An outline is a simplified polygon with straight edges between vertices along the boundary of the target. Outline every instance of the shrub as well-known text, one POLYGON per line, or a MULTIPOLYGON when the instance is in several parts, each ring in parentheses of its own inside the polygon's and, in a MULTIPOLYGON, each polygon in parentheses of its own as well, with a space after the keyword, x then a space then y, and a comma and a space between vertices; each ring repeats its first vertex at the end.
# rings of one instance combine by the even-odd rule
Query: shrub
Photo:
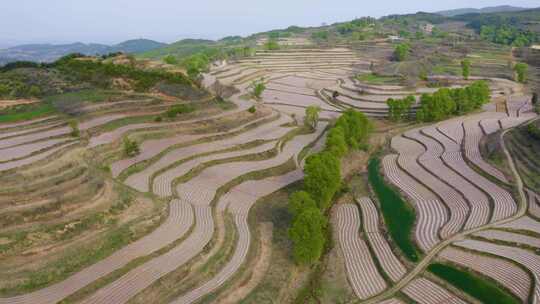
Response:
POLYGON ((521 83, 525 83, 527 79, 527 77, 528 65, 524 63, 518 63, 514 66, 514 70, 516 74, 516 80, 521 83))
POLYGON ((320 110, 320 107, 316 106, 308 106, 305 111, 306 117, 305 115, 304 124, 313 130, 316 129, 318 123, 320 110))
POLYGON ((72 131, 71 131, 70 135, 73 137, 79 137, 80 135, 80 131, 78 126, 78 122, 75 120, 70 120, 68 123, 72 131))
POLYGON ((125 155, 129 157, 133 157, 139 154, 140 152, 139 144, 135 141, 128 138, 125 138, 124 141, 124 151, 125 155))
POLYGON ((163 58, 163 61, 168 64, 174 65, 178 64, 178 60, 175 56, 171 55, 168 55, 163 58))
POLYGON ((256 111, 256 110, 255 106, 251 106, 248 110, 249 113, 255 113, 256 111))
POLYGON ((154 119, 155 122, 162 122, 163 120, 162 116, 156 116, 154 119))
POLYGON ((465 59, 461 61, 462 73, 462 77, 463 75, 464 79, 468 79, 470 74, 470 70, 471 64, 470 60, 466 59, 465 59))
POLYGON ((250 87, 252 91, 252 95, 257 99, 259 99, 266 88, 263 77, 260 80, 256 80, 251 83, 250 87))
POLYGON ((396 46, 394 52, 394 56, 395 60, 400 61, 404 61, 406 60, 408 56, 410 51, 410 47, 409 45, 405 43, 401 43, 396 46))
POLYGON ((170 118, 174 118, 181 114, 184 114, 192 112, 195 110, 193 106, 189 105, 185 105, 183 104, 181 105, 176 105, 171 107, 171 108, 166 111, 166 116, 170 118))
POLYGON ((323 31, 319 31, 312 33, 311 38, 315 40, 327 41, 329 38, 329 32, 325 30, 321 30, 323 31))

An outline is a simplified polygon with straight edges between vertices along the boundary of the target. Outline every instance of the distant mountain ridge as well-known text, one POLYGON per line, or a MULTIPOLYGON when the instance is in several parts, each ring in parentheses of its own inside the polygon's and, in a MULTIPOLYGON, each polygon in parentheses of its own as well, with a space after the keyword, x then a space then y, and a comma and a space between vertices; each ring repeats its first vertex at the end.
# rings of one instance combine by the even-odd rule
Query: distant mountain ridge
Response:
POLYGON ((460 15, 475 13, 487 13, 508 12, 512 12, 525 10, 529 8, 518 7, 506 5, 501 6, 485 7, 480 9, 472 8, 464 8, 449 10, 434 12, 437 14, 448 17, 452 17, 460 15))
POLYGON ((5 49, 0 49, 0 65, 10 62, 19 61, 52 62, 61 57, 71 53, 81 53, 87 55, 100 55, 115 52, 122 52, 135 54, 149 51, 167 46, 167 44, 147 39, 135 39, 125 41, 115 45, 109 45, 93 43, 86 44, 80 42, 68 44, 31 44, 21 45, 5 49))

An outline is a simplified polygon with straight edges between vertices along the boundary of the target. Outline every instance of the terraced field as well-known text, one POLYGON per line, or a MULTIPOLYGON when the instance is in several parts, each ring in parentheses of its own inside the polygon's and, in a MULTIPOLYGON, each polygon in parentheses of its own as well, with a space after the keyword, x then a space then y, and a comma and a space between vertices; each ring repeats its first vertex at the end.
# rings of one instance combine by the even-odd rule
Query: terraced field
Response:
MULTIPOLYGON (((325 132, 332 119, 348 108, 358 109, 376 120, 388 116, 387 99, 432 92, 433 88, 367 84, 352 77, 367 72, 372 60, 348 48, 294 48, 275 51, 258 51, 255 55, 221 66, 204 75, 203 84, 210 89, 215 81, 239 89, 227 102, 212 100, 166 102, 160 100, 120 101, 88 106, 76 118, 80 135, 73 136, 72 118, 61 115, 42 118, 33 121, 0 125, 0 183, 0 241, 1 303, 142 303, 151 299, 157 303, 221 303, 229 284, 245 286, 240 279, 255 247, 252 227, 247 223, 250 210, 258 200, 303 179, 302 165, 306 155, 324 148, 325 132), (305 108, 315 105, 321 107, 321 119, 314 131, 302 126, 305 108), (195 111, 167 119, 165 113, 172 105, 190 103, 195 111), (259 101, 248 98, 252 81, 263 78, 266 88, 259 101), (137 142, 141 153, 130 157, 122 150, 125 138, 137 142)), ((350 287, 361 303, 475 303, 474 297, 425 269, 435 262, 471 269, 475 273, 494 282, 519 302, 536 302, 540 293, 538 259, 534 250, 539 247, 540 224, 537 220, 540 197, 532 188, 525 191, 510 154, 511 174, 495 168, 482 157, 479 146, 484 136, 509 129, 535 117, 527 100, 514 82, 497 78, 470 77, 488 80, 494 97, 504 91, 512 94, 503 113, 490 104, 484 111, 430 125, 417 126, 390 139, 391 152, 382 157, 383 174, 388 185, 400 192, 417 216, 411 238, 421 254, 416 262, 407 259, 385 224, 386 215, 376 196, 355 197, 353 202, 335 205, 331 214, 350 287)), ((438 76, 458 87, 468 83, 456 77, 438 76)))
MULTIPOLYGON (((383 172, 389 183, 399 190, 415 209, 417 218, 412 239, 424 253, 418 263, 406 261, 402 252, 389 238, 385 244, 384 239, 377 231, 377 216, 375 204, 368 198, 357 198, 357 206, 352 205, 339 209, 336 229, 350 236, 339 241, 344 254, 350 283, 353 287, 362 282, 364 287, 379 287, 370 293, 356 293, 366 303, 378 303, 387 298, 402 294, 418 303, 465 303, 477 301, 491 304, 489 287, 507 293, 499 301, 511 299, 512 303, 538 303, 538 287, 535 256, 540 230, 540 222, 526 213, 537 209, 537 195, 532 189, 525 189, 514 166, 514 157, 504 148, 512 170, 508 173, 504 173, 483 159, 480 150, 481 138, 496 132, 502 137, 511 128, 530 120, 536 116, 531 110, 528 96, 522 96, 518 94, 508 97, 506 113, 494 112, 492 105, 486 105, 484 112, 457 118, 410 130, 392 138, 391 145, 392 152, 382 157, 383 172), (437 260, 455 267, 463 267, 479 275, 486 280, 471 291, 462 289, 456 283, 434 275, 425 269, 437 260), (364 266, 366 259, 354 258, 370 250, 379 268, 370 270, 364 266), (367 248, 350 245, 358 242, 370 244, 367 248), (362 212, 363 227, 359 224, 358 207, 362 212), (347 230, 346 221, 353 223, 355 230, 347 230), (356 269, 364 269, 360 273, 370 278, 360 278, 356 269), (375 243, 373 233, 381 240, 375 243), (353 242, 351 234, 359 240, 353 242), (385 277, 386 282, 376 283, 385 277)), ((493 90, 518 91, 517 86, 505 80, 491 79, 493 90)))
POLYGON ((261 97, 261 102, 286 113, 295 115, 300 118, 304 115, 304 108, 313 105, 321 107, 321 118, 335 118, 343 110, 349 108, 360 110, 369 116, 381 118, 388 116, 388 107, 386 103, 388 98, 404 98, 411 94, 418 97, 423 93, 433 92, 437 89, 424 87, 410 88, 398 85, 370 85, 359 81, 355 78, 358 74, 371 73, 369 68, 372 63, 385 62, 388 58, 365 58, 359 53, 347 48, 315 49, 288 49, 277 51, 259 51, 252 57, 228 64, 213 70, 205 81, 210 82, 215 80, 227 85, 234 85, 240 88, 247 88, 253 81, 263 79, 267 88, 261 97))

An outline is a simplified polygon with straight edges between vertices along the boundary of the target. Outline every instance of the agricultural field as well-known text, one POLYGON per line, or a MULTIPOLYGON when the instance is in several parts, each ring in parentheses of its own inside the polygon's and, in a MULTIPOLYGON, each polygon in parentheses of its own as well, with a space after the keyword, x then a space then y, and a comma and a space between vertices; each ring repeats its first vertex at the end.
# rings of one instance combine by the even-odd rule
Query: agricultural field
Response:
MULTIPOLYGON (((196 40, 160 47, 136 58, 116 54, 108 58, 74 55, 46 65, 24 63, 5 67, 0 74, 0 98, 21 101, 0 108, 0 304, 107 303, 354 303, 404 304, 481 303, 538 303, 540 296, 540 123, 532 99, 536 69, 531 69, 529 82, 517 80, 515 65, 524 56, 512 48, 456 34, 450 42, 438 36, 411 38, 403 59, 396 55, 403 43, 380 37, 395 32, 396 20, 360 20, 355 31, 373 40, 351 41, 350 24, 300 30, 295 28, 251 36, 242 56, 208 58, 204 52, 223 46, 241 48, 236 42, 196 40), (196 69, 173 62, 176 57, 195 56, 211 62, 196 69), (470 63, 471 73, 464 75, 464 61, 470 63)), ((440 28, 462 30, 464 25, 452 23, 440 28)))

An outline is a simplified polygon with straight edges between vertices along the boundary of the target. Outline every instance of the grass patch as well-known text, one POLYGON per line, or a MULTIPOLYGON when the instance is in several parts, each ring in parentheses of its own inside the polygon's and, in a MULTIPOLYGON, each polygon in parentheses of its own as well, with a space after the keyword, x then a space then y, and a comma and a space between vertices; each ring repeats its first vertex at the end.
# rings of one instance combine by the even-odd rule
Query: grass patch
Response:
POLYGON ((33 104, 30 104, 13 106, 0 110, 0 123, 8 123, 29 120, 34 119, 55 113, 55 109, 52 105, 45 103, 37 103, 33 104))
POLYGON ((452 75, 457 76, 461 75, 461 68, 456 66, 438 65, 437 65, 432 68, 432 73, 438 75, 452 75))
POLYGON ((373 74, 374 73, 370 74, 365 74, 359 75, 356 77, 359 81, 370 84, 379 85, 398 85, 402 84, 402 78, 397 76, 388 76, 373 74))
POLYGON ((420 253, 418 249, 411 239, 412 232, 415 221, 415 215, 414 211, 401 197, 394 189, 387 185, 380 173, 380 158, 372 158, 369 162, 368 168, 369 172, 369 181, 381 205, 381 209, 385 222, 388 227, 389 233, 408 259, 414 262, 418 262, 420 253))
POLYGON ((429 271, 461 290, 484 303, 489 304, 517 304, 521 302, 509 293, 499 287, 496 283, 469 272, 467 272, 452 266, 440 263, 435 263, 428 266, 429 271))
POLYGON ((46 97, 44 101, 48 103, 65 103, 63 102, 74 103, 82 102, 97 103, 107 101, 112 101, 122 96, 122 94, 118 92, 104 90, 98 89, 88 89, 74 92, 70 92, 46 97))
POLYGON ((46 267, 37 271, 32 272, 29 276, 27 280, 11 288, 3 288, 0 292, 3 296, 19 294, 29 292, 50 285, 51 283, 58 282, 66 278, 83 267, 94 263, 106 257, 127 244, 132 240, 133 235, 128 227, 122 227, 113 231, 102 240, 87 247, 73 252, 66 252, 63 258, 57 260, 46 267))
POLYGON ((251 228, 259 222, 272 222, 273 226, 272 243, 272 251, 271 255, 272 263, 261 282, 239 303, 245 304, 258 303, 266 303, 279 302, 283 300, 280 296, 280 291, 285 289, 289 295, 294 292, 287 287, 291 280, 293 271, 296 267, 290 257, 292 246, 287 234, 288 226, 290 228, 291 216, 287 209, 289 196, 296 191, 302 189, 303 183, 299 181, 277 191, 257 201, 249 215, 249 220, 251 228))

